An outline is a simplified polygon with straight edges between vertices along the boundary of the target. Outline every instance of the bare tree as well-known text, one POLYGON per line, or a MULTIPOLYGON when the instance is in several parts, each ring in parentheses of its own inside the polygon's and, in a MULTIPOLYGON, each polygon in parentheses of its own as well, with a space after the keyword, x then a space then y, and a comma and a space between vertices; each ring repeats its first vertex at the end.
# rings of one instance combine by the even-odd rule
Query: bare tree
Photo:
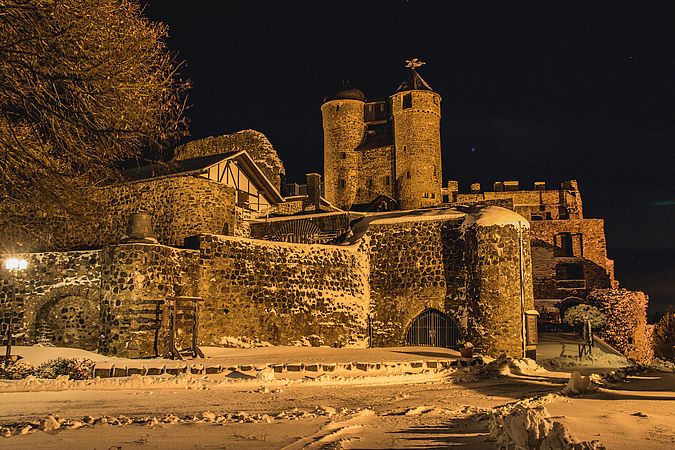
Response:
POLYGON ((168 143, 185 134, 184 103, 188 83, 179 78, 177 71, 181 64, 177 63, 166 48, 167 26, 147 20, 137 0, 0 0, 0 220, 5 231, 13 224, 25 223, 26 217, 53 215, 82 216, 85 211, 87 189, 110 177, 112 165, 117 161, 137 156, 149 148, 158 153, 168 143))

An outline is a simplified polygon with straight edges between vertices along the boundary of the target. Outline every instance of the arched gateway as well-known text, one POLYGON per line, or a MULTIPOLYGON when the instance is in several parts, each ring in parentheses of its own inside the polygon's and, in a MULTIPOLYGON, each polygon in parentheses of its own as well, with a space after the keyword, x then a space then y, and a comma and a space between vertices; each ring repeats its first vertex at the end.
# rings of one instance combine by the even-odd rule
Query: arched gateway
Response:
POLYGON ((428 308, 413 320, 407 332, 406 339, 406 345, 421 346, 432 346, 454 348, 458 348, 459 330, 458 325, 450 316, 432 308, 428 308))

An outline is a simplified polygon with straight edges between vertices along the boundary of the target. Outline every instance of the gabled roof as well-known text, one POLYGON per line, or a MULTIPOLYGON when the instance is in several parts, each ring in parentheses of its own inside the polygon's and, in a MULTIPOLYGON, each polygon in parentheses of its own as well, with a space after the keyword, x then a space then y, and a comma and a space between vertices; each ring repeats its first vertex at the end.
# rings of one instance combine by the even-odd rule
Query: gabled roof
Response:
POLYGON ((268 195, 270 200, 280 204, 284 201, 282 196, 260 169, 255 162, 246 151, 233 151, 187 159, 154 164, 122 171, 122 176, 130 182, 176 176, 200 175, 208 172, 209 168, 229 160, 236 160, 239 167, 255 184, 259 190, 268 195))
POLYGON ((212 166, 241 152, 233 151, 223 153, 210 155, 182 160, 175 160, 167 162, 157 163, 139 167, 128 169, 122 172, 122 176, 129 181, 138 181, 153 178, 158 178, 173 175, 184 175, 195 172, 201 173, 204 169, 212 166))
POLYGON ((408 71, 408 76, 401 84, 395 92, 400 92, 414 90, 424 90, 433 91, 429 84, 420 76, 414 68, 410 68, 408 71))

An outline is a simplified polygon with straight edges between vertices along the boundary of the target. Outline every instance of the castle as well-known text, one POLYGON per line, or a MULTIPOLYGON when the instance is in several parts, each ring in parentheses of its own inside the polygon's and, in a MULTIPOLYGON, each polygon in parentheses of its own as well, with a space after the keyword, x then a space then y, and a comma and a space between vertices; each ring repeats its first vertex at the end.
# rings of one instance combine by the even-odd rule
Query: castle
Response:
POLYGON ((321 108, 324 133, 324 181, 326 199, 340 208, 349 209, 358 204, 368 205, 379 197, 393 199, 397 209, 416 209, 441 204, 442 173, 440 132, 441 98, 422 78, 415 69, 423 63, 414 59, 407 62, 408 76, 387 100, 366 101, 363 92, 351 86, 345 86, 326 98, 321 108))
POLYGON ((610 324, 604 336, 621 351, 640 360, 648 360, 651 346, 645 315, 646 295, 619 289, 606 250, 603 220, 584 218, 579 187, 573 179, 552 190, 541 181, 525 191, 514 181, 496 182, 490 192, 473 183, 470 192, 459 192, 457 181, 441 182, 440 97, 418 74, 419 60, 410 60, 405 80, 388 100, 367 101, 360 90, 346 85, 326 97, 321 108, 324 132, 324 174, 308 173, 306 185, 285 183, 285 166, 264 134, 251 130, 190 142, 176 149, 173 162, 130 169, 123 174, 126 181, 97 189, 94 199, 100 212, 86 225, 59 217, 30 218, 35 234, 24 238, 28 269, 14 281, 4 271, 0 280, 0 324, 4 330, 14 321, 16 343, 48 342, 130 357, 156 356, 166 353, 170 298, 199 298, 199 344, 220 346, 233 338, 278 345, 381 346, 412 345, 458 346, 461 340, 469 340, 484 354, 535 355, 538 327, 557 322, 568 306, 590 302, 607 314, 610 324), (16 288, 16 302, 9 294, 16 288))

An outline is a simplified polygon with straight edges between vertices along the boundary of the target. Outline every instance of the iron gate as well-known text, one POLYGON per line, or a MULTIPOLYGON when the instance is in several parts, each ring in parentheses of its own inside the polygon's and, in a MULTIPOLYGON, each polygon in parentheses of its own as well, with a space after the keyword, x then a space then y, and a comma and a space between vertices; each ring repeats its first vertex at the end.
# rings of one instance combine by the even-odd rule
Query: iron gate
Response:
POLYGON ((411 324, 406 337, 406 345, 421 346, 432 346, 452 348, 458 348, 459 329, 455 321, 447 315, 433 308, 429 308, 421 313, 411 324))

